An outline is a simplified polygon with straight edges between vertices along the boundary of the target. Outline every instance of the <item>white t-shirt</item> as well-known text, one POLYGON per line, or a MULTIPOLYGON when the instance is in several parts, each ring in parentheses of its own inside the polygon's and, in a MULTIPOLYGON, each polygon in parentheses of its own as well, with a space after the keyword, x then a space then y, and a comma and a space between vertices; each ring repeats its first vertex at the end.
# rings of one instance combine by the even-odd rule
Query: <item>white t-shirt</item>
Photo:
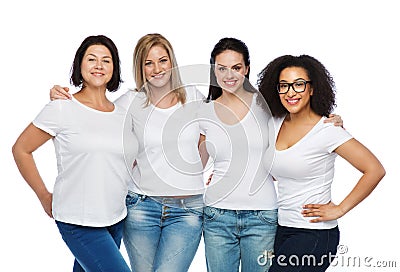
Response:
MULTIPOLYGON (((274 152, 267 152, 270 148, 269 140, 274 138, 269 134, 275 130, 268 128, 268 121, 271 117, 270 113, 257 104, 257 94, 254 94, 252 103, 248 113, 241 121, 233 125, 228 125, 222 122, 217 115, 214 106, 215 102, 213 101, 204 104, 199 114, 201 131, 206 137, 206 146, 211 159, 213 160, 213 175, 210 183, 206 190, 204 199, 206 205, 224 209, 239 210, 267 210, 276 209, 276 193, 272 179, 269 174, 270 166, 265 166, 262 159, 265 154, 274 152)), ((272 157, 268 156, 271 163, 272 157)))
MULTIPOLYGON (((275 159, 272 168, 271 173, 278 183, 278 221, 280 225, 290 227, 313 229, 329 229, 337 226, 337 220, 315 223, 308 222, 313 218, 305 217, 301 214, 303 204, 323 204, 331 201, 331 186, 334 176, 334 164, 337 154, 332 151, 353 137, 341 127, 334 126, 332 123, 324 123, 325 116, 320 121, 298 142, 286 150, 276 151, 275 159)), ((283 122, 284 118, 273 118, 277 136, 283 122)))
MULTIPOLYGON (((102 112, 83 105, 74 98, 70 100, 57 100, 49 102, 32 122, 37 127, 53 136, 53 140, 57 159, 58 175, 54 185, 52 206, 54 219, 62 222, 92 227, 110 226, 124 219, 127 214, 125 200, 127 193, 127 185, 130 179, 129 173, 125 164, 123 153, 122 137, 123 127, 126 110, 118 106, 111 112, 102 112)), ((135 149, 130 152, 136 153, 135 149)))
MULTIPOLYGON (((139 150, 136 160, 137 164, 131 172, 134 182, 129 184, 129 189, 134 192, 151 196, 173 196, 202 194, 204 192, 203 171, 198 149, 198 143, 200 135, 199 125, 196 119, 199 106, 203 103, 204 97, 195 87, 186 87, 187 100, 183 106, 180 102, 172 107, 165 109, 158 108, 151 104, 146 106, 146 95, 142 92, 129 91, 115 102, 124 106, 130 104, 127 115, 124 142, 132 133, 136 135, 139 142, 139 150)), ((133 165, 133 160, 128 157, 127 162, 129 166, 133 165)))

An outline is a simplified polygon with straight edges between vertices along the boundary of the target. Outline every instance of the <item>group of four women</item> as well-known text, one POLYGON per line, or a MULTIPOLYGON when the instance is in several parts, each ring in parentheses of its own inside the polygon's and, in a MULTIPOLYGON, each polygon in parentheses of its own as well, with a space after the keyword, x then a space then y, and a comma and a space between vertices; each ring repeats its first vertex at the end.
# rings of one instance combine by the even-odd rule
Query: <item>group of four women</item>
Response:
POLYGON ((206 98, 193 85, 183 82, 171 43, 160 34, 147 34, 139 40, 133 54, 133 68, 136 87, 112 102, 107 99, 106 91, 116 91, 121 83, 118 50, 110 39, 101 35, 87 37, 76 52, 71 77, 72 84, 82 89, 71 96, 64 87, 56 86, 51 89, 51 99, 69 97, 69 100, 57 99, 50 102, 20 136, 13 147, 14 157, 21 174, 36 193, 47 214, 54 219, 64 240, 75 257, 74 271, 130 271, 119 250, 122 236, 128 254, 132 271, 187 271, 195 255, 203 233, 208 271, 268 271, 326 271, 339 241, 337 220, 369 195, 385 174, 383 167, 373 154, 341 127, 340 117, 328 118, 335 104, 334 83, 329 73, 319 61, 309 56, 282 56, 272 61, 259 75, 258 91, 249 82, 250 64, 249 51, 244 42, 234 38, 222 38, 211 52, 209 93, 206 98), (362 176, 348 196, 338 206, 331 201, 331 184, 333 179, 334 161, 338 154, 362 172, 362 176), (55 142, 59 174, 52 194, 47 190, 34 163, 32 152, 51 138, 55 142), (203 180, 203 170, 208 160, 212 162, 212 173, 206 187, 203 180), (316 257, 314 262, 301 262, 304 255, 316 257), (275 190, 273 179, 277 181, 278 195, 275 190), (298 262, 293 262, 292 256, 297 256, 298 262))

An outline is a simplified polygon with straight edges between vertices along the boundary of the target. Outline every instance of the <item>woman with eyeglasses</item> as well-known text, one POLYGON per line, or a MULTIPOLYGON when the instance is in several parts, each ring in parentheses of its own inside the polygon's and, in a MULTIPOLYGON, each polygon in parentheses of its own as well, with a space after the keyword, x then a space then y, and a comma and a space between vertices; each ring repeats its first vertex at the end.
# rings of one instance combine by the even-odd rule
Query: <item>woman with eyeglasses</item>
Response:
MULTIPOLYGON (((269 173, 273 158, 274 150, 272 145, 274 129, 268 126, 268 121, 272 116, 264 99, 249 81, 250 69, 250 60, 248 46, 242 41, 235 38, 222 38, 214 47, 211 53, 210 83, 207 101, 199 112, 200 122, 200 127, 205 138, 206 148, 210 156, 213 167, 213 173, 205 193, 204 224, 204 238, 207 267, 209 272, 228 272, 235 271, 250 272, 265 271, 269 268, 273 252, 274 239, 277 225, 277 211, 276 194, 273 182, 269 173), (263 165, 263 158, 271 164, 263 165)), ((337 116, 329 121, 342 125, 341 118, 337 116)))
POLYGON ((275 158, 270 172, 278 184, 278 225, 274 247, 274 257, 270 272, 293 271, 325 271, 333 260, 339 241, 339 231, 337 219, 343 216, 367 197, 385 175, 385 170, 374 154, 342 128, 324 122, 335 106, 335 84, 330 74, 318 60, 308 55, 295 56, 287 55, 277 58, 268 64, 259 75, 258 86, 269 106, 273 116, 270 127, 275 127, 275 158), (351 192, 338 204, 334 204, 331 197, 331 187, 334 176, 334 163, 338 154, 363 174, 351 192))

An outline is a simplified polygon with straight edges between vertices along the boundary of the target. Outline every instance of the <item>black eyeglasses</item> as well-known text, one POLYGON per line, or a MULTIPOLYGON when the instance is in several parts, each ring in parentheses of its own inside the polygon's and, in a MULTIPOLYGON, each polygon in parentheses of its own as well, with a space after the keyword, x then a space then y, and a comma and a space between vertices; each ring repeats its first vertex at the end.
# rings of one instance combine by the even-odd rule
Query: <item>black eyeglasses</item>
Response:
POLYGON ((311 83, 311 81, 302 80, 298 80, 292 83, 282 82, 281 82, 277 84, 277 89, 279 94, 286 94, 289 90, 291 86, 296 93, 300 93, 305 91, 307 83, 311 83))

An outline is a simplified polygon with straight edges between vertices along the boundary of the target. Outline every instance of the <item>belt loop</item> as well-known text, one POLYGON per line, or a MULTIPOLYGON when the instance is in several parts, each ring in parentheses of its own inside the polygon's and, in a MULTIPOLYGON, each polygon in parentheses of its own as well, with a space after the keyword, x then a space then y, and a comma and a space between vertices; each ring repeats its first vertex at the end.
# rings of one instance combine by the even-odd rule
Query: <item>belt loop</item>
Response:
POLYGON ((184 208, 186 208, 185 202, 185 199, 183 198, 181 198, 180 201, 182 208, 186 209, 184 208))

